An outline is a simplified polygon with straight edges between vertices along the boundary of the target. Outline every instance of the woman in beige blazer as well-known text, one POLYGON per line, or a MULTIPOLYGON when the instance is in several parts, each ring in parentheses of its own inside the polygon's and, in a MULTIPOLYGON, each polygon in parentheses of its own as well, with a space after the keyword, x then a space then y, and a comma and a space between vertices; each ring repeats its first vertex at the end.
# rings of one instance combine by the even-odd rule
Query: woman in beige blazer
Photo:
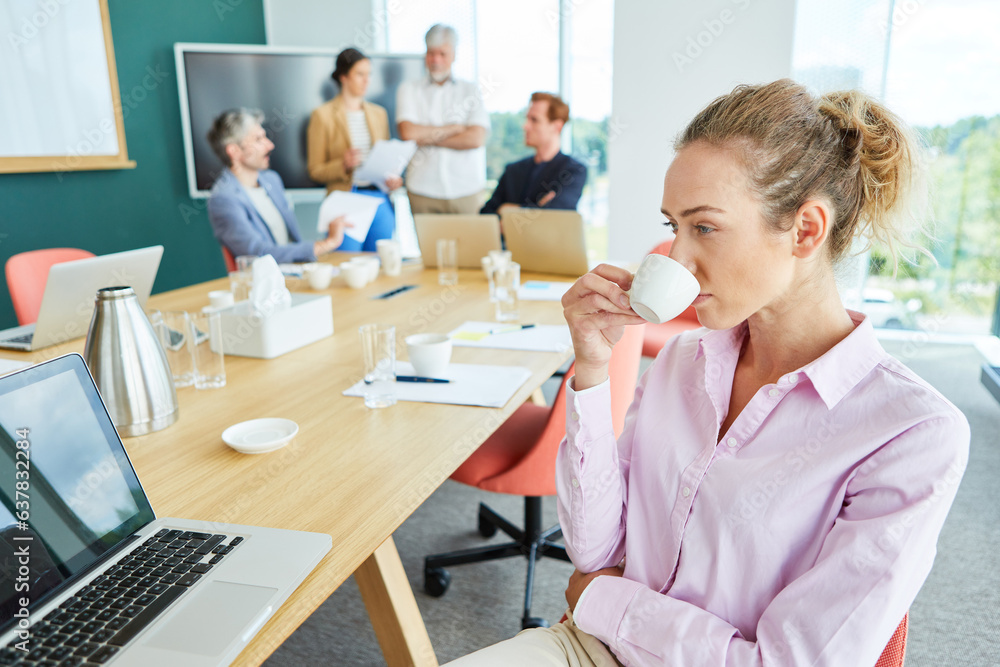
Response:
MULTIPOLYGON (((339 250, 375 250, 375 242, 382 238, 391 238, 395 225, 394 213, 389 198, 371 183, 353 183, 353 175, 356 168, 362 164, 370 149, 377 141, 390 139, 387 112, 382 106, 363 100, 370 81, 371 64, 369 59, 357 49, 347 48, 338 55, 332 77, 340 87, 340 94, 312 112, 308 128, 307 155, 308 171, 312 179, 325 185, 328 193, 334 190, 353 191, 383 199, 364 243, 347 236, 339 250)), ((400 176, 386 178, 386 184, 391 191, 403 185, 400 176)))

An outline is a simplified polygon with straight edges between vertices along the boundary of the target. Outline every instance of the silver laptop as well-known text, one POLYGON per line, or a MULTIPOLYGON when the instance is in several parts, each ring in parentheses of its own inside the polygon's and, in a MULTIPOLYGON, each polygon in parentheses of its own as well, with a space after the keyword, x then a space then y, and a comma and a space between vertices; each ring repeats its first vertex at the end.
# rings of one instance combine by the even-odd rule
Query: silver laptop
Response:
POLYGON ((228 665, 331 548, 330 535, 156 517, 81 356, 73 353, 0 377, 0 568, 0 665, 26 658, 33 664, 102 664, 143 667, 196 667, 228 665))
POLYGON ((433 268, 437 266, 437 253, 436 248, 438 239, 457 239, 458 268, 481 268, 481 257, 487 256, 489 251, 501 249, 500 224, 498 216, 494 214, 474 215, 444 214, 414 214, 414 223, 423 263, 426 268, 433 268))
POLYGON ((0 348, 28 351, 40 349, 86 335, 94 308, 95 295, 100 288, 120 285, 133 287, 142 307, 149 297, 164 248, 160 245, 54 264, 49 271, 37 322, 0 331, 0 348))
POLYGON ((580 277, 589 270, 582 217, 576 211, 521 208, 512 210, 505 210, 501 215, 505 241, 514 261, 521 265, 521 272, 532 272, 565 275, 580 277))

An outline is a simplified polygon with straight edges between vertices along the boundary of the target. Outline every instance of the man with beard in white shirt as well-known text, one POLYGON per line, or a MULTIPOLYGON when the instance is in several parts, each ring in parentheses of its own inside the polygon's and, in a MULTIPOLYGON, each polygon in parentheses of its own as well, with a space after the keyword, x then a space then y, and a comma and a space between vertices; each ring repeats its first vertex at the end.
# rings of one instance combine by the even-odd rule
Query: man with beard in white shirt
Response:
POLYGON ((396 117, 400 138, 417 142, 419 149, 407 168, 406 184, 412 213, 477 214, 481 205, 481 197, 485 184, 485 143, 490 124, 478 87, 472 82, 457 80, 451 75, 458 35, 452 27, 437 23, 429 29, 425 37, 427 49, 425 59, 427 75, 421 79, 402 83, 397 93, 396 117))

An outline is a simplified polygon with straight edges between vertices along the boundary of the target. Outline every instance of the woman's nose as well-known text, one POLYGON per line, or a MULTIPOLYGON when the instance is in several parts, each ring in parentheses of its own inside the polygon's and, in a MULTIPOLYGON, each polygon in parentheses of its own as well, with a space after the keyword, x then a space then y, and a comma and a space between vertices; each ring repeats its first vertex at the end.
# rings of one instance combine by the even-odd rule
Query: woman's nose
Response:
POLYGON ((678 239, 675 238, 671 246, 668 256, 672 259, 680 264, 693 274, 696 274, 696 264, 690 256, 686 252, 686 246, 678 242, 678 239))

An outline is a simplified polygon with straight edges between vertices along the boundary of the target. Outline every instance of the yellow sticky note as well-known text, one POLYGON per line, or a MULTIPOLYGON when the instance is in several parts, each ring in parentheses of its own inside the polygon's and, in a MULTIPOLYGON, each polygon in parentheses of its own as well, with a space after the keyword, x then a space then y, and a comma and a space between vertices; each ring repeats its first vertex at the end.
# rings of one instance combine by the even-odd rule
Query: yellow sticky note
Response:
POLYGON ((454 339, 466 340, 470 341, 477 342, 489 336, 489 332, 460 331, 456 333, 451 337, 454 339))

